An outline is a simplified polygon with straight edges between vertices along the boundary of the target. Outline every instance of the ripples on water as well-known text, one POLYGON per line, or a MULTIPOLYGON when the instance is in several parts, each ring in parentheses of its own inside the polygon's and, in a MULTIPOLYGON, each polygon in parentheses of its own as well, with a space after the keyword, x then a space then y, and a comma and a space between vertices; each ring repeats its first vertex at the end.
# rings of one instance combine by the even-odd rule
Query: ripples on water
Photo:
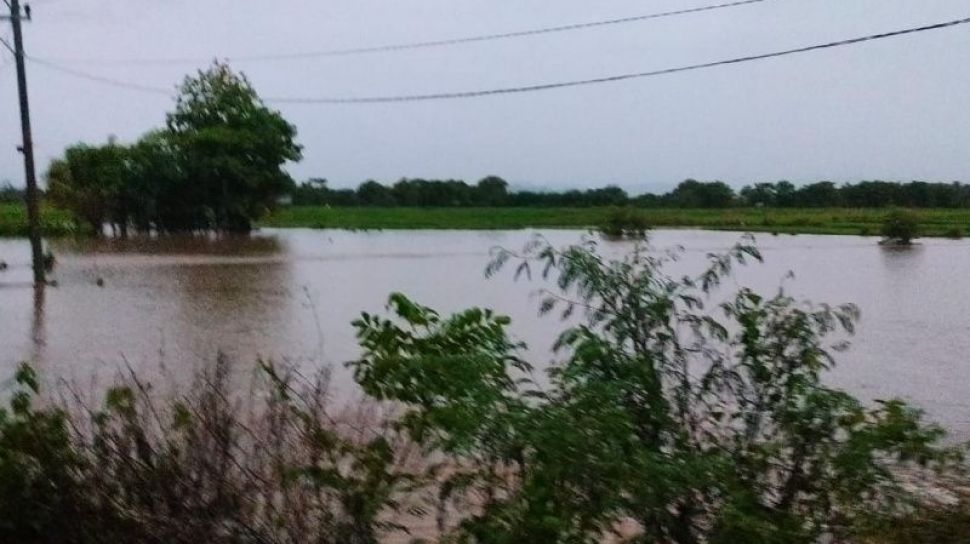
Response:
MULTIPOLYGON (((511 272, 485 281, 482 272, 494 245, 518 249, 536 233, 529 231, 487 232, 418 231, 352 232, 342 231, 268 230, 248 238, 176 238, 124 241, 56 241, 52 247, 59 260, 55 276, 60 285, 37 295, 30 285, 27 243, 21 240, 0 240, 0 258, 11 266, 0 279, 0 382, 23 360, 31 360, 48 376, 83 382, 109 377, 127 362, 147 376, 157 376, 160 368, 178 380, 223 350, 247 370, 260 357, 311 367, 332 363, 336 368, 335 389, 346 392, 354 386, 341 364, 357 355, 351 322, 362 310, 380 311, 392 290, 446 313, 474 305, 490 307, 513 317, 513 331, 528 343, 538 368, 553 359, 548 350, 561 326, 553 317, 537 318, 534 293, 539 284, 512 281, 511 272)), ((902 396, 920 405, 961 439, 970 437, 970 319, 966 311, 970 297, 970 242, 929 240, 907 250, 882 249, 873 238, 808 236, 758 236, 766 262, 739 270, 736 283, 772 293, 781 285, 800 298, 832 303, 853 302, 862 307, 863 319, 851 351, 840 355, 833 381, 866 399, 902 396), (783 279, 792 270, 795 279, 783 279)), ((682 230, 654 232, 653 244, 661 249, 681 245, 687 251, 671 272, 698 271, 707 252, 724 250, 739 239, 739 234, 682 230)), ((584 234, 577 231, 543 231, 556 246, 576 242, 584 234)), ((606 243, 607 251, 622 252, 628 244, 606 243)))

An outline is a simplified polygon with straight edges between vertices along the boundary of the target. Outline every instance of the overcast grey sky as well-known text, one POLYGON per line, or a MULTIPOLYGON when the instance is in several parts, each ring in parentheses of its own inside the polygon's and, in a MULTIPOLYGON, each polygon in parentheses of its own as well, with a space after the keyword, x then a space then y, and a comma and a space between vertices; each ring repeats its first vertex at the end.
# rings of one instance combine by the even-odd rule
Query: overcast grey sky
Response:
MULTIPOLYGON (((569 187, 617 184, 633 191, 665 189, 683 178, 721 179, 738 186, 755 181, 789 179, 794 181, 880 179, 970 180, 970 25, 872 43, 741 65, 605 85, 465 100, 369 105, 277 105, 298 128, 306 159, 289 169, 297 179, 326 176, 335 186, 352 186, 369 177, 388 182, 404 177, 477 179, 495 173, 520 186, 569 187)), ((970 16, 970 0, 769 0, 758 4, 680 17, 494 42, 362 56, 267 62, 234 62, 264 96, 358 96, 456 91, 585 78, 670 67, 790 48, 970 16)), ((49 59, 208 58, 295 52, 447 38, 615 18, 718 3, 712 0, 34 0, 34 21, 24 28, 28 54, 49 59)), ((162 123, 170 98, 114 88, 28 65, 39 170, 72 142, 102 142, 111 134, 127 141, 162 123)), ((14 70, 6 52, 0 59, 0 178, 22 184, 14 70)), ((100 76, 168 88, 202 65, 89 64, 62 59, 61 64, 100 76)))

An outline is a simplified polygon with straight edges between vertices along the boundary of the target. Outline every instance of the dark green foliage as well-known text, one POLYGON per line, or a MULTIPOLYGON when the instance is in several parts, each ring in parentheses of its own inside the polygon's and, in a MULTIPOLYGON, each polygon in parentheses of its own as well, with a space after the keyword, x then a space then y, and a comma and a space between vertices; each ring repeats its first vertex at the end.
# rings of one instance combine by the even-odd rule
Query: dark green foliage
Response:
POLYGON ((292 193, 292 204, 303 206, 355 206, 359 204, 357 191, 353 189, 343 189, 337 190, 329 188, 327 179, 313 178, 293 188, 292 193))
POLYGON ((105 223, 125 223, 127 173, 125 163, 126 149, 112 141, 102 147, 93 147, 81 144, 68 148, 63 160, 58 159, 51 163, 47 177, 49 198, 56 205, 68 210, 94 233, 100 233, 105 223))
POLYGON ((912 208, 963 208, 970 205, 970 186, 959 183, 930 183, 919 181, 904 183, 880 181, 865 181, 837 186, 833 183, 825 181, 796 187, 786 180, 775 183, 760 183, 743 188, 739 194, 744 205, 762 205, 768 207, 795 208, 847 207, 854 208, 881 208, 893 206, 902 206, 912 208))
POLYGON ((710 182, 701 182, 690 179, 679 184, 667 197, 676 207, 685 208, 727 208, 734 204, 735 196, 733 190, 726 184, 720 181, 710 182))
POLYGON ((459 180, 404 179, 389 187, 371 180, 354 189, 331 189, 313 178, 293 190, 293 204, 298 205, 437 207, 587 207, 631 205, 644 208, 721 209, 736 207, 798 208, 883 208, 892 206, 951 209, 970 207, 970 186, 959 183, 931 183, 916 181, 908 183, 867 181, 839 186, 831 182, 823 181, 798 187, 791 182, 759 183, 742 188, 738 194, 724 182, 704 182, 690 179, 681 183, 673 190, 664 194, 647 194, 631 197, 618 187, 610 186, 599 189, 539 192, 527 190, 509 191, 507 182, 491 175, 472 186, 459 180))
POLYGON ((430 503, 422 476, 405 467, 421 457, 385 419, 349 413, 339 421, 326 401, 326 376, 300 383, 274 365, 266 364, 244 410, 230 389, 228 361, 221 359, 190 389, 163 403, 151 387, 135 378, 105 392, 103 405, 95 410, 78 403, 72 410, 34 406, 38 385, 32 370, 24 366, 16 376, 22 389, 13 395, 10 409, 0 411, 0 542, 43 544, 122 542, 137 544, 264 543, 377 544, 383 536, 404 531, 395 515, 424 516, 430 503))
POLYGON ((894 209, 888 213, 883 224, 882 233, 886 241, 894 244, 905 245, 909 245, 919 234, 919 226, 917 217, 913 212, 902 209, 894 209))
POLYGON ((475 205, 490 206, 502 206, 506 205, 509 197, 508 190, 508 183, 500 177, 494 176, 490 176, 480 180, 475 187, 473 193, 473 201, 475 205))
POLYGON ((373 180, 362 183, 356 190, 351 189, 333 190, 316 178, 301 184, 293 190, 293 204, 300 206, 308 205, 402 207, 512 207, 535 206, 549 207, 558 206, 586 207, 626 205, 632 201, 622 188, 613 186, 582 191, 574 190, 559 193, 555 192, 509 191, 507 181, 495 176, 489 176, 472 185, 459 180, 402 179, 390 187, 373 180))
POLYGON ((180 88, 175 111, 168 115, 167 126, 183 163, 184 173, 193 191, 185 204, 205 208, 198 211, 213 213, 214 228, 231 231, 249 231, 253 222, 275 205, 277 200, 293 182, 281 167, 287 162, 301 160, 301 147, 295 143, 296 129, 277 112, 266 108, 245 76, 234 74, 226 64, 215 63, 211 68, 194 78, 186 78, 180 88))
POLYGON ((357 199, 361 205, 368 206, 394 206, 396 203, 392 190, 374 181, 370 180, 365 182, 360 185, 357 191, 357 199))
POLYGON ((637 239, 645 236, 650 227, 648 219, 642 212, 634 208, 624 207, 626 208, 615 208, 609 211, 608 215, 599 228, 600 232, 608 237, 615 238, 632 238, 637 239))
POLYGON ((29 366, 22 365, 16 375, 17 388, 9 401, 9 409, 0 409, 0 541, 26 544, 50 542, 81 542, 82 538, 67 536, 75 534, 73 526, 84 512, 83 499, 75 482, 76 471, 82 466, 82 461, 73 449, 66 414, 59 410, 37 410, 33 405, 38 388, 37 376, 29 366))
MULTIPOLYGON (((365 354, 354 366, 359 383, 370 393, 405 404, 405 425, 416 441, 475 463, 446 488, 470 488, 485 499, 481 512, 461 522, 455 541, 483 543, 542 542, 598 542, 620 521, 634 521, 640 530, 631 543, 747 542, 812 543, 824 533, 837 533, 859 513, 891 515, 902 493, 895 484, 895 467, 932 465, 952 460, 956 454, 937 445, 943 431, 921 423, 921 413, 896 400, 868 408, 846 393, 824 386, 821 376, 835 364, 829 350, 843 348, 842 339, 829 348, 825 337, 852 332, 857 314, 855 307, 808 306, 782 293, 767 298, 745 289, 725 298, 718 287, 736 264, 761 257, 749 245, 740 245, 726 255, 711 255, 709 268, 695 278, 672 279, 661 272, 666 259, 641 247, 624 260, 606 260, 592 242, 560 251, 538 242, 527 248, 516 272, 522 275, 538 264, 558 286, 541 305, 541 311, 585 312, 585 323, 566 329, 555 346, 562 357, 549 373, 550 387, 540 392, 527 380, 513 386, 523 367, 516 343, 508 338, 507 320, 477 309, 446 319, 396 294, 389 305, 401 324, 365 314, 356 324, 365 354), (721 303, 712 312, 704 309, 716 294, 721 303)), ((503 250, 487 271, 493 273, 517 257, 503 250)))
POLYGON ((131 146, 119 146, 112 141, 103 146, 76 145, 67 150, 64 158, 53 161, 47 175, 52 201, 70 212, 98 234, 106 222, 125 236, 129 227, 142 231, 185 231, 212 230, 248 232, 255 221, 266 214, 294 184, 283 168, 286 162, 301 160, 301 147, 295 143, 296 129, 277 112, 266 107, 245 77, 233 73, 226 64, 215 63, 211 68, 185 80, 180 88, 175 110, 167 116, 167 128, 150 133, 131 146))

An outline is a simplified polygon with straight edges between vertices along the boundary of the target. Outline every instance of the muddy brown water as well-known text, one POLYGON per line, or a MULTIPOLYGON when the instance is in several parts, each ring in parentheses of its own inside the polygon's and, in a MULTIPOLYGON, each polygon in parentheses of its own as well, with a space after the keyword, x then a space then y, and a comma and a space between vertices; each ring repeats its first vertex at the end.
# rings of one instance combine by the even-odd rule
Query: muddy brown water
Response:
MULTIPOLYGON (((512 317, 514 334, 529 344, 535 366, 547 366, 553 357, 548 349, 563 324, 551 317, 538 318, 535 294, 542 282, 513 281, 511 269, 489 280, 482 275, 492 247, 519 248, 536 234, 532 231, 404 231, 358 232, 292 229, 262 231, 246 239, 175 239, 119 241, 54 241, 52 247, 59 260, 54 276, 59 285, 38 295, 31 286, 26 240, 0 239, 0 259, 10 265, 0 276, 0 385, 6 389, 18 361, 31 360, 46 378, 82 383, 108 379, 128 363, 145 376, 184 377, 222 351, 242 368, 251 369, 258 357, 309 367, 335 366, 334 390, 347 393, 355 387, 341 364, 358 353, 351 321, 362 311, 382 311, 388 294, 397 290, 444 313, 472 306, 487 306, 512 317)), ((864 314, 850 352, 838 355, 839 365, 830 380, 867 400, 901 396, 923 408, 960 440, 970 437, 970 241, 927 240, 908 250, 883 249, 871 238, 819 236, 764 236, 756 238, 766 263, 742 268, 732 282, 772 294, 782 283, 793 295, 819 302, 855 302, 864 314)), ((707 252, 726 249, 740 238, 737 233, 672 230, 653 232, 653 244, 660 248, 683 246, 685 253, 675 272, 698 271, 707 252)), ((557 246, 580 241, 582 231, 542 231, 557 246)), ((629 244, 603 241, 605 251, 621 253, 629 244)))

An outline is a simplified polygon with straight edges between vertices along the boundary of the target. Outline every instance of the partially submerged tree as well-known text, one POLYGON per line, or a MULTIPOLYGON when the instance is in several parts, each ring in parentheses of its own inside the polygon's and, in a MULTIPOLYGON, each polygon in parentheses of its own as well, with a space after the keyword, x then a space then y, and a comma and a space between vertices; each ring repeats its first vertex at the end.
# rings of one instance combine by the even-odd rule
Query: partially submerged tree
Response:
POLYGON ((301 148, 295 141, 296 129, 277 112, 269 109, 261 100, 246 77, 235 73, 227 65, 217 62, 207 70, 185 80, 180 88, 175 111, 168 115, 167 126, 174 137, 184 163, 185 173, 192 186, 192 204, 206 206, 214 215, 216 228, 232 231, 249 231, 253 222, 275 206, 278 199, 293 182, 283 168, 285 163, 302 159, 301 148))
POLYGON ((133 145, 125 147, 112 142, 103 146, 76 145, 68 149, 63 159, 55 160, 50 166, 47 177, 53 201, 99 233, 105 221, 117 226, 123 235, 130 225, 140 230, 175 231, 215 230, 245 232, 272 207, 294 183, 283 167, 287 162, 301 160, 301 148, 295 141, 296 129, 277 112, 266 107, 246 78, 236 74, 225 64, 215 63, 211 68, 185 80, 180 88, 175 111, 168 115, 166 129, 151 132, 133 145))
POLYGON ((645 213, 637 209, 628 207, 611 209, 603 222, 599 228, 600 233, 610 238, 619 239, 627 238, 634 239, 643 239, 650 227, 649 222, 645 213))
POLYGON ((87 224, 96 235, 100 235, 105 223, 126 224, 127 211, 126 206, 126 149, 112 141, 102 146, 75 145, 67 149, 64 159, 53 160, 47 175, 48 195, 54 204, 70 211, 78 221, 87 224))
POLYGON ((898 245, 910 245, 913 239, 918 236, 919 229, 918 220, 915 214, 909 210, 901 209, 894 209, 888 213, 883 225, 882 233, 886 242, 898 245))

